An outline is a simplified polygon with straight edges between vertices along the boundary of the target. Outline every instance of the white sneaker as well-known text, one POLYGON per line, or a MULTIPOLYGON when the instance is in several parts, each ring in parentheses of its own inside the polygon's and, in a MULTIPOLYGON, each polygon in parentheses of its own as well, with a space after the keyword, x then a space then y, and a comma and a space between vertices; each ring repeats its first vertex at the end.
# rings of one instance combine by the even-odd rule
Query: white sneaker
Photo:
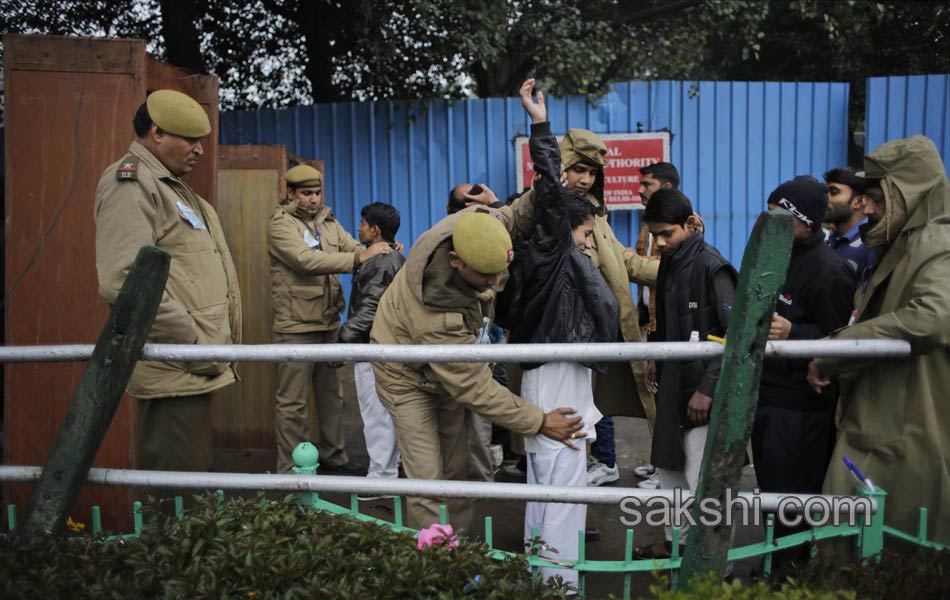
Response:
POLYGON ((499 469, 504 461, 503 450, 502 446, 499 444, 495 444, 490 446, 490 450, 492 458, 493 466, 495 470, 499 469))
POLYGON ((616 463, 613 467, 609 467, 603 463, 595 459, 588 468, 587 473, 587 480, 588 486, 598 486, 618 481, 619 479, 619 469, 616 463))
POLYGON ((637 486, 642 489, 659 489, 659 480, 658 475, 654 470, 654 473, 648 477, 638 483, 637 486))
POLYGON ((646 479, 652 477, 656 472, 656 467, 650 463, 645 465, 639 466, 634 469, 634 474, 638 477, 642 479, 646 479))

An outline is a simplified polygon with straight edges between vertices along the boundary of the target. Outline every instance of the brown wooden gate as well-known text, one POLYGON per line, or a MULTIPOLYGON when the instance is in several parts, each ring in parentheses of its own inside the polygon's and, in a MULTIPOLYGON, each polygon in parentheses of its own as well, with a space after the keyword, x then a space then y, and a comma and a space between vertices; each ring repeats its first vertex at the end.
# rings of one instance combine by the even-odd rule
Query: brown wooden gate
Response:
MULTIPOLYGON (((236 264, 242 296, 243 344, 270 344, 273 319, 267 239, 267 228, 272 214, 285 192, 284 175, 290 162, 310 164, 323 171, 322 161, 307 161, 288 154, 283 146, 271 145, 220 146, 218 166, 218 213, 236 264)), ((277 363, 246 363, 239 365, 240 382, 215 392, 212 410, 214 460, 214 470, 251 472, 274 471, 276 466, 276 442, 274 432, 274 405, 277 386, 277 363)))
MULTIPOLYGON (((5 132, 5 294, 10 296, 4 308, 6 345, 95 343, 109 309, 98 296, 95 263, 93 208, 96 183, 106 167, 123 156, 134 137, 132 118, 150 90, 173 87, 192 96, 208 110, 214 130, 203 143, 206 157, 186 180, 200 194, 214 203, 217 144, 217 77, 189 75, 147 56, 143 40, 4 35, 5 132)), ((4 463, 21 465, 42 465, 82 372, 85 363, 11 364, 5 365, 4 406, 4 463)), ((135 460, 135 407, 127 401, 121 405, 94 463, 95 467, 131 468, 135 460)), ((106 529, 129 529, 132 492, 120 487, 89 487, 84 490, 74 510, 74 519, 88 522, 91 504, 101 505, 106 529)), ((22 512, 30 486, 6 486, 4 502, 15 502, 22 512)))

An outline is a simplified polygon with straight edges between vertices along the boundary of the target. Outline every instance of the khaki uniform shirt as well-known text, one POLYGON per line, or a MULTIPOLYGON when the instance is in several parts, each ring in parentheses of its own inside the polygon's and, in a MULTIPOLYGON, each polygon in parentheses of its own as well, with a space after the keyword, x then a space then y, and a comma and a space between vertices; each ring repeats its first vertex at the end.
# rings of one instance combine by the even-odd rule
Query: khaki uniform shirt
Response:
POLYGON ((281 333, 298 333, 339 329, 340 315, 346 306, 338 274, 353 272, 356 256, 365 248, 350 236, 335 218, 329 208, 325 206, 312 218, 292 201, 275 209, 268 227, 268 249, 270 260, 272 299, 274 312, 273 332, 281 333))
MULTIPOLYGON (((135 140, 124 158, 106 169, 98 184, 95 197, 96 259, 100 295, 108 304, 114 301, 141 247, 154 244, 171 254, 170 269, 163 297, 148 337, 151 343, 202 344, 236 344, 241 342, 241 304, 236 271, 217 216, 213 208, 176 177, 144 146, 135 140)), ((129 394, 142 399, 202 394, 231 384, 236 378, 233 364, 221 363, 139 362, 128 386, 129 394)))
MULTIPOLYGON (((517 207, 506 207, 501 210, 470 208, 442 220, 417 240, 406 264, 398 273, 380 300, 371 334, 371 342, 377 344, 476 344, 476 330, 483 316, 494 317, 494 290, 473 295, 470 305, 455 311, 429 308, 423 301, 423 274, 430 258, 438 246, 451 235, 457 220, 464 214, 473 210, 486 210, 498 216, 510 230, 526 217, 517 207)), ((373 365, 377 383, 393 398, 419 389, 436 396, 449 396, 474 412, 520 435, 528 436, 537 434, 542 426, 543 412, 496 382, 487 363, 426 363, 420 364, 377 362, 373 365)))

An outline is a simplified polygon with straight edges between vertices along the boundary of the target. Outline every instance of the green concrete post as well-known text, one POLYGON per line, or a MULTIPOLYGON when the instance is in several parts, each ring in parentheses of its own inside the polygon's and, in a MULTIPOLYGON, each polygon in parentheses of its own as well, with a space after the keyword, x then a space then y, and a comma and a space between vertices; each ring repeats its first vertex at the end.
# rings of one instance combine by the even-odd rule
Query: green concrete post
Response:
POLYGON ((886 492, 878 487, 873 492, 867 490, 862 486, 858 486, 855 493, 860 496, 867 496, 873 498, 877 504, 877 512, 871 516, 870 525, 865 525, 866 521, 862 516, 860 532, 858 538, 858 548, 860 557, 865 564, 879 559, 884 545, 884 516, 886 492))
POLYGON ((117 297, 61 424, 41 475, 34 488, 27 507, 23 530, 26 535, 59 531, 64 527, 68 514, 76 500, 133 372, 160 304, 169 270, 170 256, 163 250, 154 246, 141 247, 117 297))
POLYGON ((786 211, 763 212, 757 220, 745 250, 726 340, 720 373, 711 412, 701 474, 691 514, 697 526, 690 529, 681 569, 681 579, 688 587, 690 579, 712 571, 722 576, 726 565, 732 526, 726 526, 724 519, 720 526, 706 526, 700 520, 700 504, 704 499, 715 498, 722 513, 730 508, 725 505, 727 489, 738 490, 746 449, 753 425, 765 346, 778 292, 785 280, 793 234, 793 217, 786 211))
MULTIPOLYGON (((316 447, 310 442, 302 442, 293 450, 292 457, 295 465, 292 469, 296 475, 316 475, 318 466, 319 453, 316 447)), ((298 492, 296 495, 297 502, 304 506, 315 506, 319 497, 317 493, 313 492, 298 492)))

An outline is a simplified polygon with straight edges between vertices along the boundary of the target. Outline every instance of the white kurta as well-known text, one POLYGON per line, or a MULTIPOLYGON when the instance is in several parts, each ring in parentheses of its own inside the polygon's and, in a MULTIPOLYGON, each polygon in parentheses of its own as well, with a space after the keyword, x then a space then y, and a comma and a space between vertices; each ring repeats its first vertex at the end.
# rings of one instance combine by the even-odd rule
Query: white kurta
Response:
MULTIPOLYGON (((538 368, 525 371, 522 383, 522 397, 547 412, 556 408, 571 407, 584 419, 584 431, 589 437, 578 440, 579 451, 569 448, 561 442, 539 435, 525 438, 527 456, 527 483, 558 486, 587 487, 586 444, 596 439, 595 424, 602 416, 593 403, 591 370, 576 363, 547 363, 538 368)), ((541 550, 540 555, 558 561, 578 559, 579 539, 585 530, 587 506, 582 504, 528 502, 526 506, 525 525, 525 543, 533 536, 533 528, 537 527, 539 536, 545 541, 547 548, 541 550)), ((543 580, 560 575, 568 583, 577 586, 579 577, 576 570, 549 568, 541 568, 543 580)))

